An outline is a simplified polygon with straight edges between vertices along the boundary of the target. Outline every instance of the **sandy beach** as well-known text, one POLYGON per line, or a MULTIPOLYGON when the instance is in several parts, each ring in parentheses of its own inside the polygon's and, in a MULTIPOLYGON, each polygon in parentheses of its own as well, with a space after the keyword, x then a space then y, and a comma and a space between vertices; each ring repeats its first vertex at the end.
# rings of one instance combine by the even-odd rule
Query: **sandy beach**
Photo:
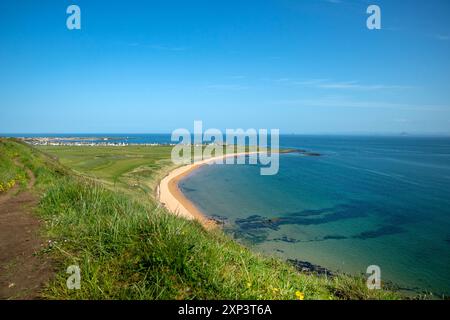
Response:
POLYGON ((221 158, 235 157, 245 155, 254 154, 258 152, 246 152, 244 153, 235 153, 207 159, 203 160, 177 168, 172 171, 165 177, 161 181, 158 188, 158 194, 157 196, 160 203, 171 212, 190 220, 196 219, 203 225, 208 228, 216 226, 216 223, 212 220, 207 218, 191 201, 186 198, 179 188, 178 184, 180 180, 193 171, 201 167, 202 166, 215 161, 221 158))

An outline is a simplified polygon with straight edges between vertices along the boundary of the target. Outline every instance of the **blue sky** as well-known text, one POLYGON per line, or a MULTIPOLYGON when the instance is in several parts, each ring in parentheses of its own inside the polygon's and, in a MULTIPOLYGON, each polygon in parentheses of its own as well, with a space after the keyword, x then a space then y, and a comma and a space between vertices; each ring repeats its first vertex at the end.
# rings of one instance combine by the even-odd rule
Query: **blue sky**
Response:
POLYGON ((80 133, 85 132, 156 133, 169 132, 180 127, 192 128, 194 120, 204 120, 204 127, 229 128, 278 128, 284 133, 450 133, 450 0, 413 1, 395 0, 378 1, 348 0, 254 0, 156 1, 11 0, 0 2, 0 133, 80 133), (382 11, 382 30, 367 30, 366 25, 368 4, 378 4, 382 11), (81 7, 82 30, 66 29, 66 9, 72 3, 81 7))

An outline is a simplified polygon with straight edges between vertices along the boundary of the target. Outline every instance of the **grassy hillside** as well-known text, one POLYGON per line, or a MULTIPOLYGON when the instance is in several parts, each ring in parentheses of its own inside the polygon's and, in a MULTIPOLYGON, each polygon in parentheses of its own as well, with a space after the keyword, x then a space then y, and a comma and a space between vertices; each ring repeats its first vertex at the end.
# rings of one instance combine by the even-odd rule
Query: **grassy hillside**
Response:
POLYGON ((35 173, 41 198, 37 213, 45 222, 45 235, 49 241, 49 246, 43 251, 57 260, 58 274, 45 291, 44 298, 53 299, 302 299, 397 299, 397 294, 385 291, 370 291, 366 288, 364 279, 341 275, 330 279, 313 275, 302 274, 284 262, 256 254, 231 239, 219 230, 207 231, 199 224, 176 217, 162 209, 149 197, 133 197, 123 192, 133 179, 131 173, 146 169, 149 180, 138 182, 150 189, 140 188, 140 192, 151 191, 150 181, 157 181, 159 175, 167 169, 169 150, 159 147, 89 148, 89 152, 80 147, 45 148, 44 151, 57 156, 63 163, 76 169, 77 173, 66 168, 41 152, 10 140, 0 140, 0 177, 6 176, 9 171, 13 172, 14 162, 11 157, 20 157, 22 162, 35 173), (81 290, 67 290, 66 285, 66 267, 73 264, 81 266, 81 290))
MULTIPOLYGON (((41 191, 59 176, 63 175, 67 175, 69 171, 52 159, 44 155, 38 150, 30 147, 20 141, 0 138, 0 183, 4 186, 10 182, 10 185, 25 187, 30 178, 26 172, 26 168, 30 169, 33 172, 37 179, 37 188, 41 191)), ((4 188, 2 192, 7 192, 8 188, 4 188)))

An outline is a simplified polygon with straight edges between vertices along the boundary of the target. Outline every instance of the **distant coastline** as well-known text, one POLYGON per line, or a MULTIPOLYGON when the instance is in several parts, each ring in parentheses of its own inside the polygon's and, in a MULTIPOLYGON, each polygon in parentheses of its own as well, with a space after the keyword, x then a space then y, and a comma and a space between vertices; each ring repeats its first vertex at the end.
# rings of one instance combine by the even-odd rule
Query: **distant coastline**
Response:
POLYGON ((133 138, 127 137, 96 136, 88 137, 78 137, 74 136, 68 137, 48 137, 45 136, 41 137, 17 137, 17 139, 21 140, 31 145, 36 146, 120 146, 131 146, 135 145, 146 146, 172 146, 176 144, 172 143, 163 143, 153 142, 149 143, 135 142, 128 142, 129 140, 133 140, 133 138))

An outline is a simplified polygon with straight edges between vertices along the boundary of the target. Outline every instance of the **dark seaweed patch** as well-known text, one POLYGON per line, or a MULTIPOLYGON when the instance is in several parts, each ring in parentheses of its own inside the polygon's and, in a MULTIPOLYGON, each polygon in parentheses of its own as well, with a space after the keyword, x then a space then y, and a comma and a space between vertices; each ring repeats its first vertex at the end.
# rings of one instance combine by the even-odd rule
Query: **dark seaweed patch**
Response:
POLYGON ((225 224, 228 220, 228 218, 224 216, 218 215, 213 215, 209 217, 210 219, 214 221, 220 225, 225 225, 225 224))
POLYGON ((336 221, 348 219, 352 219, 366 216, 368 211, 367 205, 355 202, 356 203, 338 205, 332 208, 317 210, 306 210, 295 213, 288 213, 282 216, 275 218, 268 218, 257 215, 253 215, 246 218, 236 220, 237 226, 242 230, 249 230, 267 228, 267 229, 278 230, 280 225, 315 225, 324 224, 336 221), (312 216, 321 216, 316 218, 308 218, 312 216))
POLYGON ((407 210, 405 210, 402 208, 394 207, 390 207, 389 210, 389 215, 387 216, 383 216, 384 218, 385 223, 391 225, 399 225, 407 223, 418 223, 425 220, 426 218, 418 211, 411 208, 407 210))
POLYGON ((279 238, 274 238, 273 241, 280 241, 290 243, 294 243, 301 242, 301 241, 296 239, 285 236, 283 236, 279 238))
POLYGON ((303 273, 311 274, 324 275, 322 276, 332 277, 334 276, 333 272, 321 266, 313 264, 309 262, 295 259, 288 259, 287 262, 291 264, 299 271, 303 273))
POLYGON ((328 235, 324 237, 323 236, 323 240, 341 240, 348 239, 348 237, 339 235, 328 235))
POLYGON ((363 240, 381 237, 385 236, 399 233, 404 232, 404 229, 396 226, 392 226, 388 225, 389 226, 383 226, 377 229, 368 231, 349 237, 341 235, 327 235, 321 238, 312 239, 306 240, 300 240, 292 238, 285 236, 277 238, 272 239, 272 241, 282 241, 288 243, 313 242, 318 242, 330 240, 335 240, 358 239, 363 240))
POLYGON ((261 229, 266 228, 276 230, 278 229, 279 223, 278 219, 270 219, 257 215, 252 215, 247 218, 239 219, 235 221, 239 228, 239 229, 244 230, 248 230, 261 229))
POLYGON ((280 241, 288 243, 313 242, 318 241, 356 239, 364 240, 386 236, 405 232, 405 230, 398 225, 408 220, 403 219, 401 212, 396 212, 394 217, 389 216, 383 206, 359 201, 353 201, 348 203, 337 205, 333 207, 320 209, 311 209, 295 212, 288 212, 273 218, 269 218, 258 215, 251 215, 246 218, 237 219, 233 228, 235 238, 242 239, 255 243, 260 243, 264 241, 280 241), (385 221, 384 225, 376 229, 363 232, 350 236, 335 234, 327 235, 322 238, 303 240, 296 239, 285 236, 273 239, 268 239, 268 232, 271 230, 279 230, 282 225, 298 225, 302 226, 315 225, 319 225, 344 220, 354 219, 368 216, 369 215, 374 215, 383 217, 385 221), (395 220, 397 223, 390 223, 395 220))
POLYGON ((198 190, 196 189, 183 186, 182 187, 182 191, 186 193, 190 192, 194 192, 198 190))
POLYGON ((389 226, 383 226, 375 230, 367 231, 354 236, 352 238, 365 240, 375 238, 401 233, 405 230, 397 226, 387 225, 389 226))
POLYGON ((287 216, 300 216, 304 217, 313 216, 318 216, 330 211, 332 209, 328 208, 325 208, 327 209, 309 209, 301 211, 288 213, 284 214, 287 216))
POLYGON ((259 229, 261 230, 253 230, 249 232, 244 232, 239 230, 235 230, 233 234, 234 238, 244 242, 244 243, 255 244, 263 243, 267 241, 268 237, 268 232, 265 230, 259 229))

